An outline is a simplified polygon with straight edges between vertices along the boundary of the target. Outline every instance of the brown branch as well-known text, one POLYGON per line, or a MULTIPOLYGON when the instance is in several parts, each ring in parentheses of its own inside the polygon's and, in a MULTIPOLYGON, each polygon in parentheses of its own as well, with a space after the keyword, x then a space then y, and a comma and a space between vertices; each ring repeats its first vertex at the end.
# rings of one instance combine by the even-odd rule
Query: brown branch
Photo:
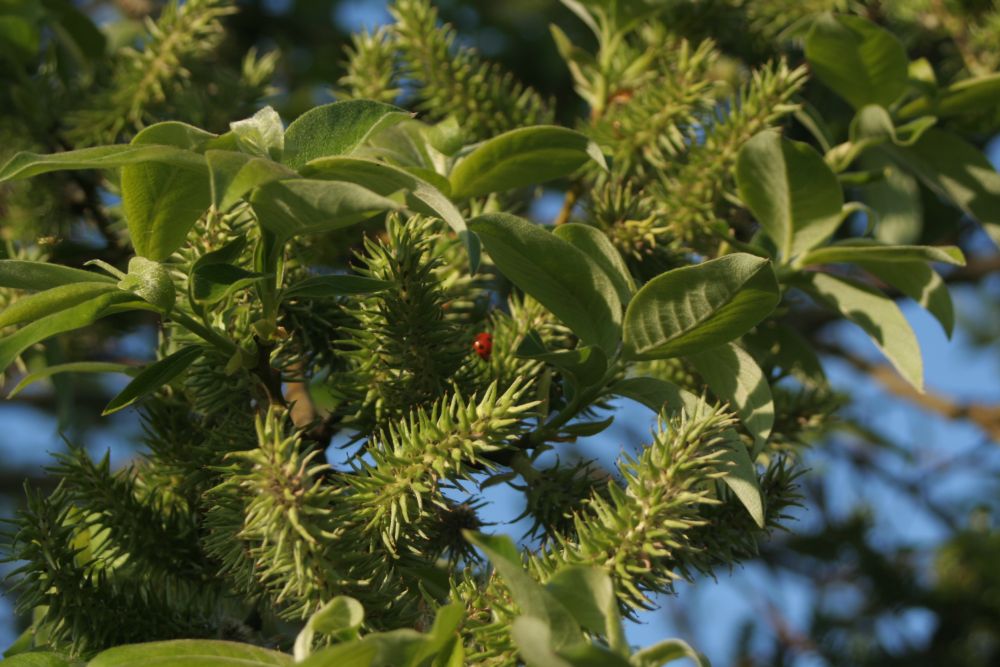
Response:
POLYGON ((561 209, 554 221, 554 225, 558 226, 569 222, 574 207, 581 193, 581 187, 579 183, 574 183, 567 192, 561 209))
POLYGON ((983 278, 994 273, 1000 272, 1000 253, 983 258, 969 261, 966 266, 956 268, 943 277, 944 281, 949 284, 960 283, 977 282, 983 278))
POLYGON ((888 364, 871 363, 839 346, 825 345, 826 350, 850 363, 854 368, 866 374, 891 393, 929 411, 951 420, 967 420, 979 427, 994 441, 1000 443, 1000 405, 991 405, 974 402, 963 403, 957 402, 950 398, 930 391, 919 392, 901 377, 888 364))

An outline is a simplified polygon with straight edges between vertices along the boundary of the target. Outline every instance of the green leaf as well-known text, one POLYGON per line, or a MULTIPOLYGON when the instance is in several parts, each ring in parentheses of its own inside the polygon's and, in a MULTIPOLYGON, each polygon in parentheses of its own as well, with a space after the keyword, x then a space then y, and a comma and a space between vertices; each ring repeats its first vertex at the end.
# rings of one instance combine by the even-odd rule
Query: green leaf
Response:
POLYGON ((297 235, 321 233, 353 225, 383 211, 401 209, 400 204, 360 185, 339 181, 297 179, 269 183, 255 190, 250 199, 253 208, 261 225, 281 238, 289 238, 297 235))
POLYGON ((554 647, 550 628, 540 619, 524 616, 514 619, 511 633, 523 661, 529 667, 628 667, 629 663, 624 657, 605 648, 588 642, 582 642, 558 650, 554 647))
POLYGON ((849 129, 850 142, 857 145, 859 149, 887 142, 903 146, 912 145, 929 129, 935 124, 937 119, 932 116, 927 116, 916 119, 910 123, 896 127, 889 113, 884 107, 876 105, 867 105, 857 112, 851 122, 849 129))
POLYGON ((949 339, 953 332, 955 320, 954 309, 948 286, 940 276, 923 261, 903 262, 857 261, 858 265, 875 276, 880 280, 895 288, 918 303, 939 321, 949 339))
POLYGON ((583 388, 593 386, 603 378, 607 368, 607 355, 599 348, 592 346, 579 347, 571 350, 548 351, 544 343, 533 329, 528 333, 516 351, 516 357, 536 359, 552 365, 561 371, 571 376, 578 388, 583 388))
MULTIPOLYGON (((38 56, 41 43, 43 22, 48 23, 42 3, 29 0, 8 0, 0 4, 0 61, 8 59, 13 62, 15 68, 20 69, 23 65, 31 66, 38 56)), ((10 66, 5 62, 4 67, 10 66)))
POLYGON ((699 414, 705 404, 702 399, 688 391, 668 381, 650 377, 637 377, 622 379, 609 387, 609 393, 631 399, 647 407, 657 414, 666 413, 667 415, 678 414, 684 409, 689 415, 699 414))
POLYGON ((688 358, 716 396, 730 404, 755 441, 755 450, 762 448, 770 434, 775 420, 774 406, 771 391, 766 378, 753 357, 737 345, 730 343, 689 356, 688 358))
POLYGON ((297 636, 294 646, 294 656, 296 661, 300 662, 309 656, 315 633, 332 636, 339 641, 347 641, 357 638, 359 630, 364 620, 364 610, 360 602, 353 598, 346 596, 336 596, 311 615, 303 629, 297 636))
POLYGON ((302 169, 303 174, 321 178, 356 183, 383 195, 388 196, 402 190, 406 191, 407 205, 415 211, 440 218, 464 240, 469 256, 471 271, 476 272, 479 262, 479 246, 476 237, 468 232, 465 219, 449 198, 431 184, 404 170, 387 164, 358 158, 334 157, 314 160, 302 169))
POLYGON ((167 145, 134 145, 122 145, 102 146, 46 155, 22 151, 13 156, 0 170, 0 182, 25 178, 54 171, 64 170, 109 169, 145 163, 154 163, 192 170, 196 170, 204 167, 204 159, 194 152, 167 145))
POLYGON ((909 324, 894 301, 875 289, 858 282, 821 273, 813 273, 807 276, 806 288, 864 330, 905 379, 919 391, 923 391, 923 378, 922 361, 918 342, 909 324))
POLYGON ((105 282, 81 282, 67 284, 51 288, 41 292, 24 297, 12 303, 0 312, 0 328, 38 319, 94 298, 102 294, 117 291, 116 285, 105 282))
POLYGON ((737 158, 736 178, 741 198, 770 237, 774 240, 786 262, 799 253, 821 243, 832 235, 840 224, 843 193, 836 176, 819 154, 808 144, 790 141, 781 137, 775 130, 767 130, 756 135, 742 146, 737 158))
POLYGON ((868 261, 882 263, 904 262, 908 264, 915 262, 939 262, 954 265, 965 266, 965 259, 961 250, 955 246, 893 246, 866 239, 848 240, 808 252, 801 260, 802 265, 868 261))
POLYGON ((395 106, 368 100, 349 100, 317 107, 306 112, 288 126, 284 136, 285 145, 284 162, 291 167, 297 169, 314 159, 331 156, 348 155, 379 131, 411 117, 409 113, 395 106))
POLYGON ((60 373, 129 373, 134 369, 124 364, 105 362, 72 362, 63 364, 53 365, 27 375, 14 387, 8 395, 8 399, 15 396, 28 386, 36 382, 60 373))
POLYGON ((337 596, 325 605, 310 618, 316 632, 337 636, 341 636, 346 633, 356 633, 360 628, 364 620, 364 611, 362 605, 356 599, 346 596, 337 596))
MULTIPOLYGON (((162 261, 182 246, 188 233, 211 203, 211 186, 206 161, 200 155, 196 165, 167 164, 148 162, 124 165, 121 172, 122 205, 132 243, 138 255, 153 261, 162 261)), ((199 148, 200 142, 208 141, 203 132, 179 123, 161 123, 147 128, 133 138, 131 146, 174 142, 185 147, 199 148)))
POLYGON ((87 667, 134 667, 138 665, 149 667, 283 667, 293 665, 292 656, 249 644, 217 640, 194 640, 182 639, 120 646, 103 651, 87 663, 87 667))
POLYGON ((606 638, 611 649, 622 655, 628 655, 629 650, 622 623, 617 596, 611 579, 604 570, 596 567, 563 566, 546 583, 546 589, 556 597, 584 629, 592 633, 602 635, 606 638))
POLYGON ((631 657, 630 662, 633 667, 660 667, 676 660, 684 658, 691 658, 698 667, 711 667, 707 658, 694 650, 691 646, 679 639, 669 639, 639 651, 631 657))
POLYGON ((196 301, 209 304, 217 303, 239 290, 248 287, 261 280, 266 279, 269 275, 245 270, 232 264, 240 258, 246 242, 246 237, 239 237, 217 250, 207 253, 196 260, 191 270, 190 284, 191 294, 196 301))
POLYGON ((218 210, 225 211, 229 209, 253 189, 270 182, 297 177, 297 173, 281 164, 265 158, 255 157, 237 151, 207 150, 205 155, 211 178, 212 203, 218 210))
POLYGON ((130 145, 143 145, 156 144, 174 147, 200 153, 205 149, 216 145, 222 138, 215 134, 189 124, 178 121, 164 121, 147 126, 137 134, 130 145))
POLYGON ((4 667, 71 667, 71 662, 67 657, 53 652, 30 651, 21 653, 4 659, 0 662, 4 667))
POLYGON ((273 277, 269 274, 249 271, 229 264, 213 263, 198 267, 192 270, 192 296, 199 302, 207 304, 215 304, 227 298, 236 292, 251 286, 257 282, 273 277))
POLYGON ((584 135, 566 128, 554 126, 536 126, 515 129, 483 142, 456 164, 451 173, 452 196, 459 199, 499 192, 540 183, 571 174, 592 159, 606 169, 603 156, 598 148, 584 135))
POLYGON ((564 323, 587 345, 595 345, 603 349, 609 356, 615 354, 621 334, 622 308, 615 286, 596 262, 574 246, 539 226, 513 215, 498 213, 479 216, 470 222, 470 229, 479 236, 497 267, 512 283, 537 300, 564 323))
POLYGON ((699 264, 672 270, 651 280, 634 296, 626 312, 624 322, 625 357, 633 359, 652 359, 673 357, 698 352, 738 338, 770 314, 780 300, 779 288, 769 261, 749 254, 735 253, 699 264))
POLYGON ((102 282, 112 284, 116 282, 113 278, 102 274, 49 263, 21 260, 0 260, 0 287, 31 290, 44 290, 72 283, 87 283, 102 282))
POLYGON ((436 611, 434 623, 432 627, 425 637, 424 643, 417 651, 412 661, 413 665, 424 665, 429 658, 437 658, 432 664, 436 667, 449 664, 444 660, 454 661, 456 657, 456 651, 461 656, 465 654, 462 648, 462 639, 459 633, 459 629, 465 616, 465 609, 463 604, 453 603, 441 607, 436 611))
POLYGON ((167 384, 188 368, 204 351, 200 346, 192 345, 183 348, 174 353, 147 366, 116 396, 111 400, 102 413, 102 417, 119 411, 167 384))
POLYGON ((883 151, 872 151, 861 157, 860 163, 861 169, 884 172, 884 178, 864 185, 860 190, 862 199, 877 212, 879 220, 874 232, 874 237, 885 243, 894 244, 909 244, 919 240, 923 224, 923 206, 921 198, 921 189, 916 179, 883 151))
POLYGON ((302 662, 296 663, 297 667, 371 667, 377 664, 376 657, 380 649, 379 645, 371 641, 361 640, 357 640, 336 645, 318 651, 302 662))
POLYGON ((236 140, 237 146, 246 153, 271 160, 281 160, 284 148, 284 127, 278 114, 271 106, 265 106, 251 117, 243 120, 230 123, 230 128, 236 140))
POLYGON ((557 654, 561 659, 565 660, 574 667, 629 667, 630 663, 623 655, 611 651, 603 646, 592 643, 582 643, 559 650, 557 654))
POLYGON ((525 615, 515 619, 511 627, 511 635, 525 664, 529 667, 574 667, 573 663, 559 656, 553 648, 552 631, 545 621, 536 617, 525 615))
POLYGON ((904 93, 908 84, 908 59, 902 43, 890 32, 863 18, 857 16, 824 14, 817 18, 805 42, 805 54, 813 73, 817 78, 857 109, 869 104, 876 104, 888 107, 904 93))
POLYGON ((163 313, 167 313, 172 310, 176 297, 176 293, 173 281, 167 268, 158 262, 141 257, 132 257, 129 262, 127 275, 118 282, 118 287, 122 290, 133 293, 154 306, 163 313))
POLYGON ((558 225, 554 230, 555 235, 570 243, 589 256, 604 272, 613 284, 623 305, 628 303, 636 289, 635 283, 621 255, 604 233, 592 226, 574 223, 558 225))
POLYGON ((906 119, 924 115, 932 115, 938 117, 950 117, 976 113, 983 108, 994 106, 1000 99, 1000 72, 962 80, 940 90, 933 96, 920 97, 904 105, 897 113, 898 117, 906 119))
POLYGON ((337 274, 311 277, 300 281, 290 286, 284 290, 283 299, 300 298, 316 299, 321 298, 331 298, 344 295, 376 293, 385 290, 393 286, 393 282, 360 276, 337 274))
POLYGON ((981 151, 954 134, 933 128, 923 134, 919 141, 908 147, 894 146, 884 146, 877 149, 887 152, 898 164, 918 177, 928 188, 983 224, 995 228, 1000 224, 1000 176, 981 151))
POLYGON ((537 619, 543 622, 551 632, 553 649, 557 649, 569 646, 582 641, 583 637, 578 624, 571 613, 548 591, 525 571, 517 548, 508 536, 494 536, 468 531, 462 531, 469 542, 483 550, 509 590, 523 615, 537 619))
POLYGON ((719 460, 725 473, 722 479, 743 505, 758 527, 763 529, 765 525, 765 510, 756 470, 745 446, 736 432, 732 430, 727 430, 724 435, 727 446, 719 460))
POLYGON ((755 353, 755 357, 762 360, 762 365, 777 367, 794 375, 804 382, 818 386, 825 386, 827 382, 820 360, 812 344, 794 328, 786 324, 770 321, 745 336, 743 340, 755 353))
POLYGON ((105 294, 34 321, 26 325, 10 335, 0 339, 0 371, 10 366, 19 354, 32 345, 52 336, 86 326, 103 316, 111 305, 134 299, 132 295, 119 291, 105 294))
POLYGON ((588 437, 599 434, 608 428, 614 421, 614 415, 603 420, 587 422, 575 422, 559 428, 559 433, 571 437, 588 437))

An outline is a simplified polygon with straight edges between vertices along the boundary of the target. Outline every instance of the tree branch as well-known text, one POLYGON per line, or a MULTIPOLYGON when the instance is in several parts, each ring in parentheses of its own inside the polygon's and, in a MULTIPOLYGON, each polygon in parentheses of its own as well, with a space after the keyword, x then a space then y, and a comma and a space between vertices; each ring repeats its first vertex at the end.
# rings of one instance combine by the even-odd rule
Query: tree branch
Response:
POLYGON ((978 426, 993 440, 1000 443, 1000 405, 989 405, 976 402, 960 403, 948 397, 929 391, 919 392, 903 379, 888 364, 872 363, 836 345, 824 345, 825 350, 845 360, 856 369, 866 374, 891 393, 924 409, 942 416, 950 420, 967 420, 978 426))

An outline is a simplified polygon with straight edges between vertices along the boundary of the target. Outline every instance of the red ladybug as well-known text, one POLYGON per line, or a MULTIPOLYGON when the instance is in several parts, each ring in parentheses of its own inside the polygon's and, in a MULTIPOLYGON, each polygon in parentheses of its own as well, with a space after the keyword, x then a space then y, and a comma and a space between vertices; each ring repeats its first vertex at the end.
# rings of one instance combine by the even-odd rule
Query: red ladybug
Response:
POLYGON ((493 342, 491 333, 482 332, 482 333, 477 334, 472 345, 473 349, 478 356, 484 360, 488 361, 491 355, 493 342))

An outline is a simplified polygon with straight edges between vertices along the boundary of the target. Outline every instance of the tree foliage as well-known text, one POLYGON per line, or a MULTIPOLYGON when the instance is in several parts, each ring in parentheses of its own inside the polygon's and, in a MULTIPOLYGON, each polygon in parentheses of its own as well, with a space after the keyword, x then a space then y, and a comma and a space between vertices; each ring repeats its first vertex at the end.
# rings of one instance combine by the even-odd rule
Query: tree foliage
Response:
POLYGON ((751 558, 796 502, 801 451, 832 426, 839 401, 823 374, 809 322, 844 318, 863 329, 914 393, 924 391, 919 343, 895 299, 912 297, 951 332, 955 319, 945 277, 964 262, 970 223, 998 239, 1000 178, 976 146, 989 123, 978 107, 1000 95, 988 56, 968 43, 960 66, 945 57, 909 57, 906 10, 884 14, 856 3, 717 2, 721 15, 747 18, 746 44, 707 39, 696 11, 675 2, 565 0, 582 40, 553 24, 551 34, 586 112, 557 125, 554 102, 461 43, 427 0, 396 0, 390 25, 352 38, 335 102, 314 107, 288 123, 262 102, 278 58, 248 53, 238 70, 217 64, 232 3, 170 2, 132 45, 119 47, 71 4, 23 2, 4 14, 3 136, 12 138, 1 176, 6 247, 0 263, 0 365, 24 387, 86 371, 130 376, 101 414, 135 407, 144 423, 143 455, 120 471, 74 447, 51 468, 55 491, 33 491, 8 536, 18 608, 34 622, 8 654, 10 664, 126 664, 139 659, 169 664, 352 665, 659 665, 700 654, 678 639, 634 651, 621 624, 682 581, 713 574, 751 558), (659 417, 648 438, 610 470, 576 457, 571 443, 609 427, 619 397, 636 400, 659 417), (522 545, 493 533, 480 516, 482 490, 501 483, 521 491, 533 529, 522 545), (143 365, 96 355, 71 341, 80 335, 109 341, 150 320, 159 326, 155 360, 143 365), (542 187, 566 192, 555 220, 528 220, 542 187), (930 220, 929 205, 952 212, 930 220))

